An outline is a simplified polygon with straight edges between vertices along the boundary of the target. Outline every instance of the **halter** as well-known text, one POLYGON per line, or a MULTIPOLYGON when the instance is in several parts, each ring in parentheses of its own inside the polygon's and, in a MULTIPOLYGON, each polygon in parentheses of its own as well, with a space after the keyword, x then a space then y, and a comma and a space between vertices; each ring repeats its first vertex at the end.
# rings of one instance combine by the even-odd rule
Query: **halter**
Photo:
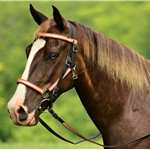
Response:
POLYGON ((48 110, 52 115, 52 116, 60 122, 64 126, 73 133, 79 137, 83 139, 77 142, 73 142, 69 140, 66 139, 57 133, 50 127, 40 118, 39 119, 40 123, 49 131, 54 135, 62 140, 72 144, 78 144, 82 142, 87 141, 102 147, 107 148, 115 148, 127 145, 147 138, 150 137, 150 133, 146 135, 131 141, 124 144, 120 144, 112 146, 107 145, 103 145, 91 140, 92 139, 93 139, 100 135, 100 132, 99 132, 93 136, 92 136, 88 138, 85 137, 75 130, 70 126, 61 118, 53 111, 52 106, 56 99, 59 89, 61 81, 65 78, 72 72, 72 78, 74 82, 78 79, 78 77, 76 73, 75 58, 75 56, 77 52, 77 43, 75 30, 72 24, 70 23, 69 22, 71 35, 72 38, 70 38, 60 35, 48 33, 43 33, 41 32, 37 33, 37 36, 45 37, 49 38, 53 38, 63 40, 68 42, 71 43, 70 47, 68 51, 67 59, 62 72, 59 78, 48 88, 43 90, 43 89, 32 83, 26 80, 19 78, 17 81, 17 83, 26 85, 26 86, 31 88, 32 89, 33 89, 42 95, 43 99, 40 104, 38 108, 38 109, 42 114, 42 104, 46 102, 48 102, 48 110), (72 55, 71 53, 72 50, 72 55))

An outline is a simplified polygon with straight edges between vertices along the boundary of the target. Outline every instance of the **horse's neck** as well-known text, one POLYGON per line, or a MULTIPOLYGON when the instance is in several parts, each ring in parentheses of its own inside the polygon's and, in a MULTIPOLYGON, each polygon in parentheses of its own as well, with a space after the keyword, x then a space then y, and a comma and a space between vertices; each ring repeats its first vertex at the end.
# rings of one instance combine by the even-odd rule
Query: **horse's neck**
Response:
MULTIPOLYGON (((75 88, 83 104, 89 115, 97 127, 103 135, 104 140, 105 144, 115 145, 116 144, 124 143, 125 141, 129 141, 137 138, 146 134, 144 128, 148 128, 150 134, 150 122, 147 117, 150 116, 150 110, 149 112, 150 102, 150 95, 148 90, 144 89, 136 92, 129 89, 126 85, 122 85, 119 81, 115 83, 113 79, 104 72, 100 72, 100 68, 92 67, 88 64, 91 62, 84 62, 86 61, 83 57, 84 53, 80 51, 77 55, 78 55, 76 63, 77 63, 77 70, 80 74, 75 88), (135 121, 135 117, 136 119, 138 121, 135 121)), ((147 71, 147 79, 150 71, 150 63, 146 59, 143 63, 143 67, 146 67, 147 71)), ((79 49, 83 49, 85 47, 82 45, 83 41, 79 47, 79 49)), ((80 34, 82 40, 83 39, 82 34, 80 34)))
MULTIPOLYGON (((129 91, 128 90, 124 90, 122 86, 118 83, 117 85, 115 84, 113 79, 110 79, 106 73, 100 71, 101 69, 96 67, 98 67, 99 66, 91 66, 94 64, 90 64, 91 62, 85 58, 86 52, 88 52, 89 51, 84 48, 91 47, 86 45, 83 42, 79 44, 79 50, 80 50, 77 54, 76 60, 77 70, 80 74, 76 85, 76 90, 83 104, 89 115, 94 122, 95 124, 100 130, 104 128, 106 129, 109 124, 119 115, 124 106, 123 104, 126 96, 128 96, 129 91), (118 102, 120 98, 121 102, 122 100, 122 103, 118 102), (115 108, 119 108, 118 110, 115 108)), ((80 39, 84 39, 85 37, 84 36, 80 39)), ((83 34, 79 35, 82 36, 82 35, 83 34)), ((87 40, 82 40, 85 41, 87 40)))
MULTIPOLYGON (((126 87, 119 84, 121 83, 114 83, 114 81, 109 78, 108 77, 104 72, 101 73, 93 69, 94 70, 85 68, 86 72, 84 72, 80 75, 76 85, 76 90, 86 110, 93 121, 97 127, 102 133, 105 141, 106 140, 110 142, 106 143, 107 144, 113 144, 122 143, 125 141, 129 141, 123 139, 120 134, 124 134, 125 130, 127 129, 130 133, 131 131, 134 133, 133 129, 131 125, 135 126, 137 125, 140 131, 143 127, 138 126, 138 122, 135 123, 135 120, 132 124, 132 120, 134 120, 136 116, 133 112, 137 112, 138 115, 141 109, 140 104, 141 106, 141 100, 147 99, 146 102, 147 104, 150 100, 150 94, 148 97, 145 92, 145 96, 140 93, 133 93, 126 87), (127 119, 128 123, 124 121, 128 118, 129 118, 129 120, 127 119), (123 133, 122 128, 126 128, 123 133), (116 139, 117 137, 118 141, 112 140, 116 139), (120 139, 118 139, 118 136, 120 136, 120 139), (136 104, 137 101, 137 106, 136 104)), ((143 133, 139 132, 138 136, 140 137, 140 135, 145 135, 144 131, 143 133)), ((131 139, 128 140, 132 140, 136 138, 137 137, 131 136, 131 139)), ((146 126, 148 125, 148 122, 145 122, 146 126)), ((142 109, 142 113, 146 113, 143 111, 142 109)), ((142 122, 144 123, 142 119, 141 117, 142 122)))
POLYGON ((127 98, 129 93, 128 90, 126 90, 124 91, 122 87, 118 84, 119 85, 115 85, 114 81, 113 81, 107 77, 108 76, 104 73, 99 73, 95 70, 90 70, 89 73, 86 72, 79 76, 79 81, 78 81, 76 86, 76 90, 84 106, 88 113, 91 117, 95 123, 98 127, 104 126, 105 128, 107 125, 107 123, 109 123, 119 115, 119 113, 124 106, 124 101, 126 96, 127 98), (117 111, 116 108, 119 108, 117 111), (109 118, 110 116, 111 118, 111 119, 109 118))

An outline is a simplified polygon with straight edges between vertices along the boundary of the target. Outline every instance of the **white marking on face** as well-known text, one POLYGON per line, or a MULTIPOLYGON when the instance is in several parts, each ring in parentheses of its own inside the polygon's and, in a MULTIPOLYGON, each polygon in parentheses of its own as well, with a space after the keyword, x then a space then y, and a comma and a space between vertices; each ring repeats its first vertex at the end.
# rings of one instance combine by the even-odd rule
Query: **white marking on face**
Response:
POLYGON ((46 42, 44 39, 39 39, 35 41, 31 49, 29 57, 27 62, 26 67, 22 76, 22 80, 23 79, 27 80, 29 73, 30 66, 36 53, 43 47, 44 47, 44 46, 46 42))
MULTIPOLYGON (((12 118, 16 116, 15 111, 17 110, 15 110, 17 106, 15 105, 23 105, 25 98, 26 90, 26 86, 21 84, 18 84, 16 91, 14 94, 14 95, 11 99, 8 104, 8 108, 10 112, 11 115, 14 115, 10 117, 12 117, 12 118), (15 114, 11 114, 12 111, 15 114)), ((30 66, 36 53, 42 48, 43 48, 46 43, 47 42, 43 39, 37 39, 33 44, 33 45, 30 52, 29 57, 27 61, 26 67, 23 73, 22 78, 23 79, 27 80, 29 75, 30 66)))

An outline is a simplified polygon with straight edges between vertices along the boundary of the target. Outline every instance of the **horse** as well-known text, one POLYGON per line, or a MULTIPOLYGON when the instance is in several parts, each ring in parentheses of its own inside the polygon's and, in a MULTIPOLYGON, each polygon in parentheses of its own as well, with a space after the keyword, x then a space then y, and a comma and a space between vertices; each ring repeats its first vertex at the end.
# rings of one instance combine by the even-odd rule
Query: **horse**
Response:
MULTIPOLYGON (((122 144, 144 136, 150 133, 150 79, 150 62, 127 46, 119 43, 112 39, 81 24, 64 19, 59 10, 53 5, 53 18, 49 18, 42 13, 38 11, 30 4, 30 12, 35 22, 39 25, 38 28, 35 32, 35 39, 26 49, 27 63, 21 78, 17 81, 18 83, 16 91, 11 99, 8 103, 8 109, 10 117, 15 125, 34 126, 39 122, 39 117, 42 112, 49 107, 51 108, 56 99, 63 93, 75 87, 75 89, 80 99, 88 114, 98 129, 102 134, 104 144, 110 146, 122 144)), ((147 137, 132 143, 120 146, 119 148, 150 148, 150 140, 149 135, 147 137)))

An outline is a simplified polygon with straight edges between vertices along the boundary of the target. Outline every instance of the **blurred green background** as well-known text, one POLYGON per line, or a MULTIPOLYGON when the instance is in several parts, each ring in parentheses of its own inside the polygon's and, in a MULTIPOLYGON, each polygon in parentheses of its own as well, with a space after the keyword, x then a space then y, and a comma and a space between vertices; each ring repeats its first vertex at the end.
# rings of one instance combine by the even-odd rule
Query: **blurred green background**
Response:
MULTIPOLYGON (((68 20, 74 21, 89 27, 104 34, 113 39, 133 49, 148 59, 150 59, 150 2, 142 2, 118 1, 114 2, 108 1, 45 1, 25 1, 27 2, 19 1, 0 1, 0 148, 100 148, 97 146, 86 143, 76 146, 62 142, 49 133, 39 124, 34 127, 22 127, 14 125, 10 119, 7 110, 7 103, 15 91, 16 87, 16 79, 21 77, 23 71, 26 63, 25 48, 32 42, 34 33, 38 26, 33 20, 29 12, 29 4, 31 3, 38 10, 50 17, 52 16, 52 10, 51 5, 55 5, 60 11, 64 18, 68 20)), ((58 99, 54 105, 54 109, 63 119, 77 130, 86 136, 90 136, 98 131, 86 113, 75 91, 72 90, 64 94, 58 99)), ((41 117, 59 133, 67 138, 77 141, 78 139, 63 127, 47 113, 43 113, 41 117)), ((101 138, 97 138, 97 142, 102 142, 101 138)))

